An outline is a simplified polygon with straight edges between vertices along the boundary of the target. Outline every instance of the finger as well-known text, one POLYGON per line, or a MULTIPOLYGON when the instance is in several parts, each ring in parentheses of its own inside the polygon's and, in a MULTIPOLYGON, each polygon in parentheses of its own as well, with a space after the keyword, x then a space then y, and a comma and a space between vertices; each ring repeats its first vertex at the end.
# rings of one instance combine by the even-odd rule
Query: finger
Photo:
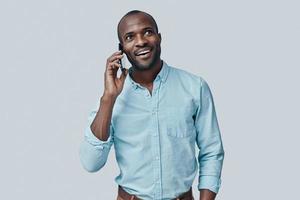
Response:
POLYGON ((111 76, 115 78, 118 70, 118 67, 113 64, 110 64, 108 67, 106 74, 107 76, 111 76))
POLYGON ((111 69, 107 71, 107 75, 110 76, 114 77, 115 79, 117 76, 117 74, 119 67, 115 66, 111 66, 111 69))
POLYGON ((107 61, 108 62, 114 62, 115 60, 123 58, 124 55, 122 54, 118 55, 114 55, 108 58, 107 61))
POLYGON ((113 69, 111 70, 117 69, 121 67, 121 65, 118 60, 113 61, 115 62, 110 62, 109 65, 109 69, 113 69))
POLYGON ((122 53, 123 52, 119 50, 115 52, 108 57, 112 57, 117 55, 121 55, 122 53))
POLYGON ((122 72, 121 76, 122 75, 123 78, 124 76, 124 80, 125 79, 128 73, 128 69, 126 69, 122 72))
POLYGON ((128 69, 124 68, 124 69, 121 74, 119 78, 119 79, 123 81, 126 77, 128 73, 128 69))
POLYGON ((111 55, 119 55, 123 53, 121 52, 123 51, 119 50, 114 53, 111 55))

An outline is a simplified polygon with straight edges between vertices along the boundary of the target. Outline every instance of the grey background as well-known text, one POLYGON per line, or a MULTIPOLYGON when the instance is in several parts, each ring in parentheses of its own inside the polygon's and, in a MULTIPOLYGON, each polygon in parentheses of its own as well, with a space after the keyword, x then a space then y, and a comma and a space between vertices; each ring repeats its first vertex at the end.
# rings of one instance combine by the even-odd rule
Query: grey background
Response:
MULTIPOLYGON (((85 1, 58 0, 46 1, 30 1, 2 0, 0 6, 1 35, 0 39, 1 123, 0 154, 1 158, 0 183, 0 199, 36 199, 87 200, 115 199, 117 188, 113 178, 119 173, 115 160, 113 149, 105 166, 100 172, 92 174, 84 171, 79 161, 78 150, 82 140, 88 114, 103 93, 103 76, 106 58, 117 49, 116 25, 119 19, 129 10, 140 9, 149 12, 157 21, 162 37, 162 58, 169 64, 197 74, 207 80, 213 92, 226 155, 222 174, 222 185, 217 199, 227 200, 280 199, 297 199, 299 184, 299 107, 300 27, 299 3, 295 0, 209 1, 85 1)), ((196 192, 197 178, 194 183, 194 191, 197 200, 200 193, 196 192)))

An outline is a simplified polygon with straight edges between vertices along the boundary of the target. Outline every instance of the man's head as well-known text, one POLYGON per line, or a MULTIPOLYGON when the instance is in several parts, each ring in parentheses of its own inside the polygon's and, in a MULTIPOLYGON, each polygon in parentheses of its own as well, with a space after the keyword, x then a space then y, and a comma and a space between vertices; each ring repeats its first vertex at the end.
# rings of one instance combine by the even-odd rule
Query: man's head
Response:
POLYGON ((135 69, 140 70, 147 70, 152 68, 156 63, 160 62, 161 46, 160 48, 161 40, 161 36, 158 32, 158 28, 156 23, 153 17, 147 13, 137 10, 133 10, 124 15, 121 19, 118 25, 118 37, 121 44, 124 52, 135 69))

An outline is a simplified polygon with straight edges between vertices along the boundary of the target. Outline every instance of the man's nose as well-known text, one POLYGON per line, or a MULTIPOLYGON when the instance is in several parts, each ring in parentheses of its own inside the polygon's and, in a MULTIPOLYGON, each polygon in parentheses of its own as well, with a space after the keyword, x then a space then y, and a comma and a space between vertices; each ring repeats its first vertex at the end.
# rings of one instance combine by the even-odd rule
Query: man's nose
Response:
POLYGON ((136 46, 145 46, 147 44, 147 40, 141 35, 138 35, 136 38, 136 46))

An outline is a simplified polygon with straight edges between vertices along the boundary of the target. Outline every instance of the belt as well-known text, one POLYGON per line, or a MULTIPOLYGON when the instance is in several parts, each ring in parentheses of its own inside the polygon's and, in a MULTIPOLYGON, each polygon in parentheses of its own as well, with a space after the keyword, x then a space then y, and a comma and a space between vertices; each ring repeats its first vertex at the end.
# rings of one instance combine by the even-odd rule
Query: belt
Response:
MULTIPOLYGON (((118 191, 118 195, 124 200, 143 200, 139 198, 134 195, 132 195, 128 193, 120 186, 119 185, 118 191)), ((194 200, 192 193, 192 186, 189 190, 189 191, 183 193, 174 199, 172 200, 194 200)))

